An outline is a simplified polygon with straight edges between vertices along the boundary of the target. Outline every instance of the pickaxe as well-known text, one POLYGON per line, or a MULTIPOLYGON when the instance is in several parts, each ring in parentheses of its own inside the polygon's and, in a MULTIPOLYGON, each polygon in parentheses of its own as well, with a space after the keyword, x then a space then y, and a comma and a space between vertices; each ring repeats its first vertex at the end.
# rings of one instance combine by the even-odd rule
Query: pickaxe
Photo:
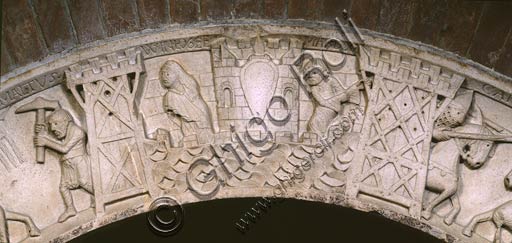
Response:
MULTIPOLYGON (((32 101, 22 106, 15 110, 15 114, 22 113, 32 111, 36 111, 36 125, 46 125, 46 120, 45 113, 48 109, 48 111, 52 111, 61 107, 58 101, 50 100, 40 97, 38 97, 32 101)), ((36 149, 36 161, 39 163, 44 163, 45 159, 45 148, 38 146, 36 149)))

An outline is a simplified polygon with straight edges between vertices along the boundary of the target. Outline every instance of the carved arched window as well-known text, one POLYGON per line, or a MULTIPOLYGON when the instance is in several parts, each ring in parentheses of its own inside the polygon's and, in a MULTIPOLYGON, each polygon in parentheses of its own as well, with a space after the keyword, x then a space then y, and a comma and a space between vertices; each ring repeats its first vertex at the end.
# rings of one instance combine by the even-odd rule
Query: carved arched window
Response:
MULTIPOLYGON (((290 88, 286 88, 284 92, 284 97, 287 103, 289 108, 292 108, 294 104, 294 99, 295 99, 293 90, 290 88)), ((285 107, 282 104, 283 108, 285 107)))
POLYGON ((233 105, 233 101, 232 92, 230 88, 227 87, 223 89, 224 107, 232 107, 233 105))

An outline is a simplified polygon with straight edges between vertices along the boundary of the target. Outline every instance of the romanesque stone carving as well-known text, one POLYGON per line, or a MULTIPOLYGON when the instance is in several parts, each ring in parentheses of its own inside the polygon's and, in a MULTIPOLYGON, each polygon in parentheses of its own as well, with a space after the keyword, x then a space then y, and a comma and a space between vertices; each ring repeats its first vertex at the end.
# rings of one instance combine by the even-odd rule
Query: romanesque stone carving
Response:
POLYGON ((22 165, 25 161, 25 160, 20 150, 16 145, 5 129, 5 123, 4 125, 5 116, 9 108, 4 109, 0 110, 0 163, 3 167, 0 167, 0 171, 8 172, 22 165))
MULTIPOLYGON (((63 222, 69 218, 75 216, 77 212, 74 206, 73 199, 71 193, 71 189, 82 189, 94 196, 94 191, 91 179, 90 168, 90 161, 86 151, 86 133, 78 126, 74 122, 70 113, 63 109, 57 109, 48 117, 48 127, 44 124, 36 124, 36 131, 37 134, 34 140, 36 146, 49 148, 63 154, 60 160, 61 164, 61 180, 59 188, 65 207, 65 212, 59 217, 58 222, 63 222), (43 131, 48 128, 55 138, 46 135, 43 131)), ((90 206, 94 207, 94 203, 90 206)))
POLYGON ((7 224, 8 221, 17 221, 23 223, 27 228, 30 237, 38 237, 41 233, 39 229, 30 217, 26 215, 6 210, 0 206, 0 242, 5 243, 10 243, 7 224))
POLYGON ((124 40, 122 47, 107 42, 104 48, 79 51, 87 58, 64 57, 53 67, 26 74, 0 88, 0 185, 0 204, 14 211, 27 213, 30 217, 2 209, 0 216, 0 242, 58 241, 71 239, 82 233, 145 210, 157 196, 171 196, 183 203, 227 197, 260 196, 293 197, 339 204, 367 211, 374 210, 427 231, 446 240, 454 238, 464 242, 512 241, 508 220, 512 196, 508 179, 512 118, 510 95, 512 84, 501 77, 402 41, 369 33, 351 32, 343 28, 343 35, 330 29, 289 28, 263 25, 213 27, 194 32, 150 34, 146 37, 124 40), (8 222, 13 220, 24 222, 30 231, 8 222))
POLYGON ((468 225, 464 229, 463 234, 471 237, 474 230, 476 224, 487 221, 492 221, 496 227, 496 231, 494 237, 494 242, 500 243, 504 241, 502 241, 502 229, 505 228, 509 229, 512 227, 511 223, 512 217, 511 213, 512 207, 512 202, 508 202, 502 205, 501 205, 495 209, 477 215, 473 217, 468 225))
POLYGON ((94 192, 91 179, 89 157, 86 150, 86 134, 81 127, 76 125, 69 111, 62 109, 58 101, 49 100, 39 97, 16 109, 16 113, 21 113, 31 111, 36 111, 36 118, 34 144, 36 148, 36 161, 43 164, 45 160, 45 148, 53 150, 61 154, 59 162, 61 166, 61 178, 59 190, 65 206, 65 210, 58 219, 58 222, 63 222, 69 218, 75 216, 77 212, 74 205, 71 190, 78 189, 83 189, 92 196, 94 192), (53 111, 46 120, 46 110, 53 111))
POLYGON ((213 129, 208 108, 205 102, 202 98, 199 92, 199 88, 196 80, 185 71, 181 65, 174 61, 166 61, 160 70, 160 80, 163 87, 168 90, 164 97, 163 104, 164 110, 168 113, 171 120, 179 125, 183 134, 183 140, 190 144, 194 142, 204 144, 211 142, 213 129))
POLYGON ((108 203, 116 201, 118 197, 127 198, 154 190, 150 181, 147 186, 145 173, 149 173, 149 168, 145 169, 145 164, 148 159, 142 146, 143 133, 137 104, 140 76, 143 71, 143 67, 140 53, 132 49, 127 49, 124 55, 120 56, 116 53, 107 55, 105 59, 94 58, 89 60, 89 65, 73 65, 66 74, 67 85, 73 94, 75 99, 85 112, 87 126, 89 147, 91 152, 93 185, 94 189, 96 210, 97 214, 103 214, 108 203))
MULTIPOLYGON (((37 135, 44 130, 40 128, 46 126, 46 111, 48 110, 52 111, 61 107, 57 101, 52 101, 39 97, 34 100, 20 107, 16 111, 16 113, 22 113, 32 111, 36 112, 36 122, 35 127, 36 127, 35 131, 36 135, 37 135)), ((44 163, 45 159, 45 151, 44 146, 36 145, 36 161, 39 163, 44 163)))
POLYGON ((457 133, 461 133, 481 135, 491 135, 490 130, 483 125, 483 118, 478 107, 473 110, 479 114, 472 114, 479 119, 473 119, 473 123, 465 122, 470 107, 473 99, 473 93, 469 92, 458 96, 448 104, 445 111, 438 117, 434 125, 433 138, 438 142, 432 149, 430 157, 426 188, 431 191, 440 193, 440 195, 430 202, 428 202, 423 215, 427 219, 431 217, 432 209, 444 200, 448 199, 452 200, 453 208, 445 217, 444 223, 449 224, 453 223, 454 219, 460 210, 460 205, 457 193, 459 186, 459 160, 461 159, 468 168, 473 169, 477 169, 487 162, 489 157, 493 156, 494 146, 493 142, 488 140, 477 140, 465 139, 457 136, 457 133), (454 130, 455 134, 449 132, 454 130))
POLYGON ((344 110, 349 110, 345 108, 354 108, 354 106, 348 106, 347 103, 358 105, 360 101, 357 84, 352 84, 352 86, 345 88, 334 76, 328 68, 325 58, 315 58, 311 55, 305 54, 298 60, 303 74, 303 79, 306 83, 307 91, 311 94, 315 104, 313 113, 308 124, 308 130, 316 133, 322 135, 327 132, 329 127, 338 115, 342 115, 344 110))
MULTIPOLYGON (((471 237, 475 228, 477 224, 482 223, 488 221, 492 221, 496 227, 496 231, 494 235, 494 242, 501 243, 503 238, 502 233, 503 228, 511 230, 512 226, 510 223, 512 219, 512 201, 508 201, 494 209, 479 214, 472 217, 469 223, 464 227, 463 234, 467 236, 471 237)), ((511 180, 512 172, 509 172, 504 179, 504 185, 507 190, 512 190, 512 185, 511 180)))

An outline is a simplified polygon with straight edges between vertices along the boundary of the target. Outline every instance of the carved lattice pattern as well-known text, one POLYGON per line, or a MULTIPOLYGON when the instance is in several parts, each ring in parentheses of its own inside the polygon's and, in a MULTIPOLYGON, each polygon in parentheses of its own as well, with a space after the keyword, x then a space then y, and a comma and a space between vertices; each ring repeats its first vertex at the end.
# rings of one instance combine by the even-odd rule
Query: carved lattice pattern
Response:
POLYGON ((147 192, 146 181, 144 173, 149 173, 144 170, 143 162, 142 135, 139 128, 139 122, 136 116, 135 100, 140 74, 143 70, 140 54, 129 56, 127 52, 127 56, 120 57, 112 55, 105 60, 92 59, 90 66, 82 67, 72 67, 71 69, 74 73, 68 73, 68 85, 84 110, 86 115, 91 159, 91 163, 97 212, 103 213, 105 205, 118 199, 135 196, 147 192))
POLYGON ((371 93, 371 104, 373 108, 371 112, 367 113, 367 118, 363 135, 366 146, 361 157, 361 162, 355 162, 361 165, 357 181, 359 192, 373 195, 386 200, 390 200, 408 208, 412 208, 416 211, 420 205, 423 194, 431 135, 428 131, 433 123, 433 113, 436 103, 435 95, 405 83, 399 83, 389 80, 376 78, 371 93))

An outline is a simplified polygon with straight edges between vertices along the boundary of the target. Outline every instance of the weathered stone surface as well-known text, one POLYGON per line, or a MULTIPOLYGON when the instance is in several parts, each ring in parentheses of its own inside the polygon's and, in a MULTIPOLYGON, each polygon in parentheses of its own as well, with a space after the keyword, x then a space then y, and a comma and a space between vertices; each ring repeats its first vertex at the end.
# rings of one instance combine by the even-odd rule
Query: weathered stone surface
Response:
POLYGON ((383 36, 378 33, 363 31, 365 43, 351 43, 346 39, 331 39, 343 35, 329 25, 306 27, 255 24, 231 25, 182 29, 117 40, 73 51, 46 65, 35 67, 8 80, 0 89, 0 242, 65 242, 94 229, 151 209, 152 201, 162 196, 172 197, 179 203, 234 197, 290 197, 323 202, 378 213, 447 241, 478 242, 511 241, 509 220, 512 197, 512 168, 507 160, 512 154, 512 80, 497 73, 422 44, 383 36), (491 215, 500 215, 505 219, 501 229, 498 219, 491 215), (12 219, 22 223, 13 226, 12 219))
POLYGON ((52 52, 60 52, 74 46, 77 42, 72 29, 71 20, 63 1, 57 1, 35 0, 33 3, 35 12, 48 48, 52 52))
POLYGON ((98 1, 68 0, 68 5, 70 10, 71 16, 76 34, 77 32, 78 41, 82 44, 105 38, 107 36, 103 22, 101 14, 102 14, 99 10, 98 1))

